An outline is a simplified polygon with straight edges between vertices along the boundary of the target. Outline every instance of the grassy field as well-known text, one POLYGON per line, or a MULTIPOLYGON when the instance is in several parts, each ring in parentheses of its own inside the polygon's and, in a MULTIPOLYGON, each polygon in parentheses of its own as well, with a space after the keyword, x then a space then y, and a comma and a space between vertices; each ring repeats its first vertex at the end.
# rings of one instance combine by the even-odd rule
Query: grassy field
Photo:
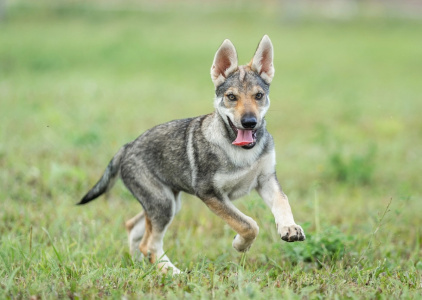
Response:
POLYGON ((0 298, 144 298, 265 299, 420 298, 422 294, 422 192, 422 23, 417 21, 379 18, 375 19, 361 18, 348 22, 311 19, 295 23, 284 22, 277 7, 242 6, 231 4, 228 9, 220 5, 169 6, 128 9, 122 7, 59 3, 11 2, 0 28, 0 298), (165 240, 167 254, 185 274, 178 276, 162 275, 151 264, 131 261, 123 222, 140 211, 141 207, 119 182, 110 195, 82 208, 74 205, 95 182, 119 147, 152 126, 169 120, 205 114, 212 111, 213 89, 209 71, 215 51, 225 38, 230 38, 237 48, 240 62, 248 62, 263 34, 271 36, 275 49, 275 77, 271 89, 272 104, 266 120, 276 143, 278 177, 290 200, 296 221, 306 229, 307 242, 288 244, 280 240, 270 211, 256 193, 236 202, 239 208, 258 222, 261 231, 250 251, 243 256, 230 247, 234 232, 194 197, 183 195, 183 208, 170 227, 165 240))

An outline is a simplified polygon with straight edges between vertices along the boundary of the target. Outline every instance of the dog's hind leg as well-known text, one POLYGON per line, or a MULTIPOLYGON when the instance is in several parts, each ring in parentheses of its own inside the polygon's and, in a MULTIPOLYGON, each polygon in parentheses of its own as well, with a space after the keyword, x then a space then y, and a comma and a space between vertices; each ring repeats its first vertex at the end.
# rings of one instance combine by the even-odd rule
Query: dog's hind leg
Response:
POLYGON ((149 259, 150 263, 156 263, 163 273, 167 273, 171 268, 174 275, 180 273, 180 270, 176 268, 165 254, 163 247, 163 240, 165 233, 173 218, 177 210, 180 209, 180 202, 179 193, 171 190, 170 188, 154 178, 143 176, 138 180, 129 180, 131 177, 122 177, 125 184, 142 205, 145 211, 127 222, 128 229, 132 228, 129 234, 132 250, 138 244, 139 249, 142 254, 149 259), (138 242, 141 237, 140 243, 138 242))
POLYGON ((125 224, 128 233, 129 245, 130 253, 134 259, 138 260, 142 260, 142 254, 139 249, 139 245, 144 235, 145 231, 145 215, 144 210, 132 218, 128 220, 125 224))
MULTIPOLYGON (((125 224, 128 233, 129 245, 130 253, 133 258, 137 260, 142 260, 143 256, 142 252, 140 250, 140 243, 145 233, 146 227, 146 218, 144 210, 132 218, 128 220, 125 224)), ((175 215, 179 212, 181 208, 181 201, 180 192, 174 192, 175 208, 175 215)))
POLYGON ((163 273, 167 273, 171 267, 173 274, 178 274, 182 272, 172 264, 170 260, 165 253, 163 249, 163 239, 167 228, 170 222, 163 227, 163 222, 156 223, 151 219, 146 216, 146 227, 145 234, 139 246, 140 251, 148 258, 151 263, 156 263, 158 267, 163 273))

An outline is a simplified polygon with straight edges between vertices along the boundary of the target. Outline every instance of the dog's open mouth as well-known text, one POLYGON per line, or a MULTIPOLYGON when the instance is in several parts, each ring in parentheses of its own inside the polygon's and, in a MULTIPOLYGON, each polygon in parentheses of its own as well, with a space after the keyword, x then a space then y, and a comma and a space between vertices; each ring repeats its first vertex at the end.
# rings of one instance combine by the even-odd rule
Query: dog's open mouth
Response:
POLYGON ((230 119, 228 117, 228 121, 232 129, 236 135, 236 139, 232 142, 233 145, 240 146, 246 149, 249 149, 256 145, 256 130, 250 130, 240 129, 236 128, 230 119))

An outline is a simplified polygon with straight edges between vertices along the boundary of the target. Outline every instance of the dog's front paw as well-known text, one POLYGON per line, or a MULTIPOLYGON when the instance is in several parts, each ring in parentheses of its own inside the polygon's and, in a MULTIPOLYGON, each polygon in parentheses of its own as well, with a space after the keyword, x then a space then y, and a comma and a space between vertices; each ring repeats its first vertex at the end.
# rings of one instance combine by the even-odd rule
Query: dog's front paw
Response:
POLYGON ((287 242, 304 241, 306 238, 305 234, 303 230, 300 225, 292 224, 294 225, 282 226, 277 226, 278 228, 278 232, 280 235, 282 240, 286 241, 287 242))
POLYGON ((246 240, 238 234, 234 237, 232 244, 233 247, 236 251, 241 252, 245 252, 249 250, 254 240, 255 239, 253 239, 249 241, 246 240))

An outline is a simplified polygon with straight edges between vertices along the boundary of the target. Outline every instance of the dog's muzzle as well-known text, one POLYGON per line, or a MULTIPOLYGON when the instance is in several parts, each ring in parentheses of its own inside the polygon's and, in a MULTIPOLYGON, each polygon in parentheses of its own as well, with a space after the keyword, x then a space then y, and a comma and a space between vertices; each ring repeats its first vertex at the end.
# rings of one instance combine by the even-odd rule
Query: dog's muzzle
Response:
POLYGON ((242 147, 242 148, 246 149, 250 149, 254 147, 256 143, 256 130, 248 129, 242 129, 236 128, 228 116, 228 120, 229 124, 236 136, 236 138, 232 143, 233 145, 242 147))

